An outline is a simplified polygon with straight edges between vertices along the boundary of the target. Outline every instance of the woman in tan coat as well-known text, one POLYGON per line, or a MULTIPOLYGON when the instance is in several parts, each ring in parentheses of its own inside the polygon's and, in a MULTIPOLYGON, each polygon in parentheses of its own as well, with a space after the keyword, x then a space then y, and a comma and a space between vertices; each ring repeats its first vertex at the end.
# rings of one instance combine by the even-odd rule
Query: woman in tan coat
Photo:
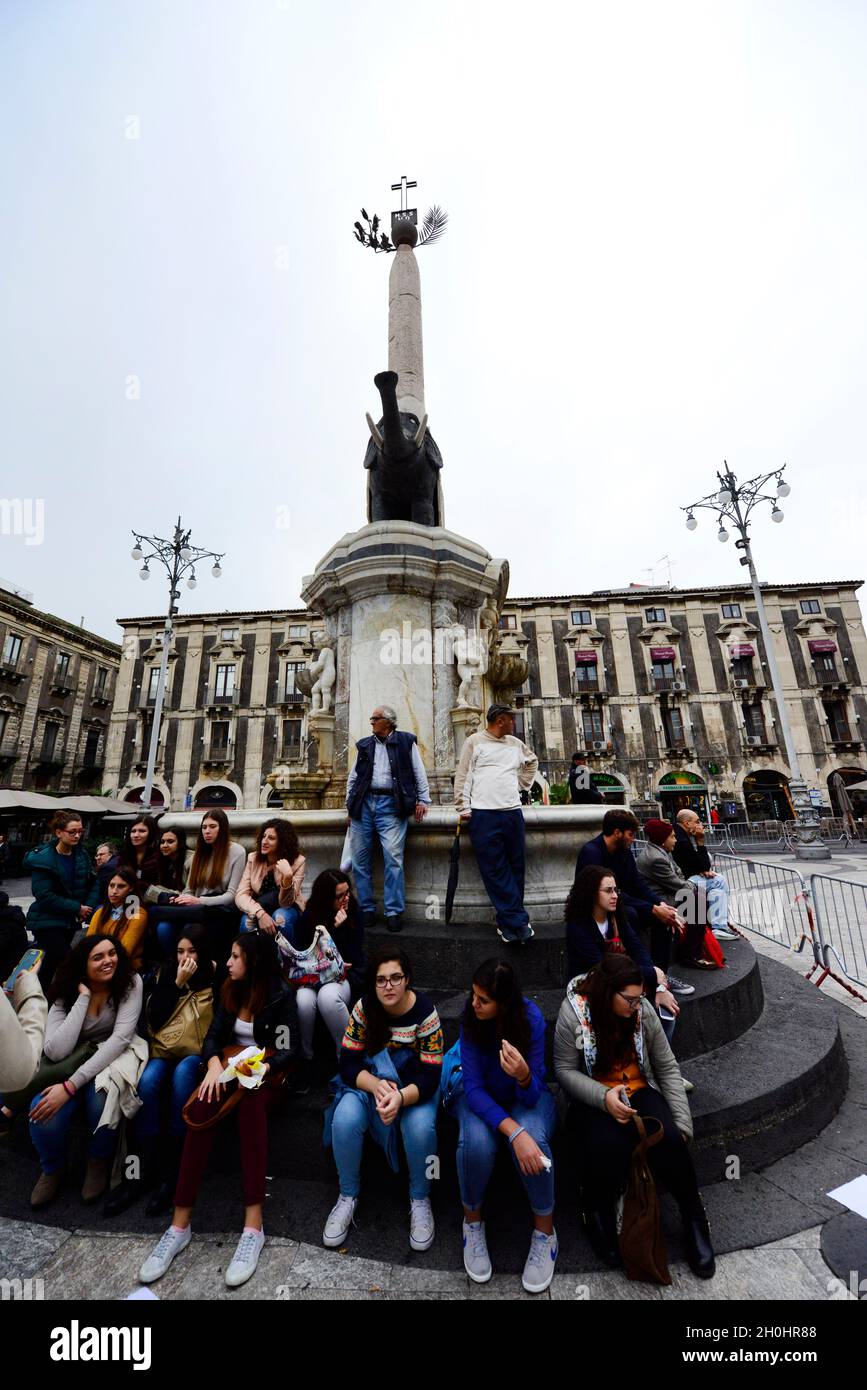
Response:
POLYGON ((300 852, 298 838, 290 821, 284 818, 275 818, 264 823, 260 831, 257 847, 249 854, 241 881, 235 896, 236 906, 243 912, 242 931, 261 930, 273 936, 280 932, 291 945, 295 926, 306 904, 302 892, 306 861, 300 852))

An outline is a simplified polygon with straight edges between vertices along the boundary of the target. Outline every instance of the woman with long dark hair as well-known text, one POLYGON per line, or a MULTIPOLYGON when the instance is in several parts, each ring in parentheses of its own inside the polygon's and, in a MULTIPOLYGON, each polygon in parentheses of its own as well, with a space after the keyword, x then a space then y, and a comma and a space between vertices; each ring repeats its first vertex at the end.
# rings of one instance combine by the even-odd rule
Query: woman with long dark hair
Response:
POLYGON ((84 1104, 91 1136, 82 1199, 87 1203, 97 1200, 106 1189, 116 1135, 113 1128, 98 1128, 106 1097, 96 1092, 93 1080, 128 1048, 135 1034, 142 1001, 142 979, 134 973, 122 942, 103 934, 83 938, 61 963, 56 972, 51 993, 54 1001, 48 1015, 43 1054, 51 1063, 69 1062, 68 1076, 42 1089, 30 1106, 30 1135, 40 1159, 42 1173, 31 1194, 31 1207, 40 1208, 55 1198, 62 1181, 68 1130, 74 1114, 84 1104))
POLYGON ((49 987, 56 968, 69 949, 73 936, 90 918, 99 900, 97 882, 90 859, 81 843, 84 831, 80 814, 63 808, 53 815, 49 824, 55 843, 42 845, 24 855, 24 865, 32 874, 31 889, 34 899, 27 912, 27 923, 34 936, 36 945, 45 952, 40 968, 40 978, 44 989, 49 987))
POLYGON ((502 1135, 507 1142, 533 1212, 534 1230, 521 1282, 528 1292, 543 1292, 552 1281, 558 1246, 553 1223, 554 1181, 550 1142, 556 1123, 556 1104, 544 1081, 545 1022, 537 1006, 524 996, 511 963, 491 957, 476 969, 464 1013, 460 1039, 463 1092, 452 1105, 460 1126, 457 1154, 457 1167, 464 1214, 463 1230, 464 1266, 472 1281, 486 1283, 493 1274, 486 1243, 482 1206, 502 1135))
POLYGON ((142 1104, 131 1123, 129 1151, 137 1156, 139 1177, 125 1178, 111 1193, 103 1210, 112 1217, 128 1209, 141 1194, 154 1188, 145 1208, 145 1215, 160 1215, 171 1207, 185 1133, 182 1110, 201 1078, 203 1064, 196 1036, 203 1042, 213 1019, 214 962, 209 959, 207 934, 200 924, 192 923, 183 928, 174 962, 163 962, 145 1009, 152 1054, 139 1081, 138 1091, 142 1104), (184 1044, 183 1052, 166 1048, 159 1036, 171 1019, 184 1044), (196 1024, 191 1030, 183 1026, 187 1016, 196 1024), (162 1116, 168 1101, 168 1116, 162 1116))
POLYGON ((577 871, 567 902, 565 914, 568 964, 570 979, 584 974, 599 963, 606 952, 624 953, 638 965, 642 972, 646 997, 652 1003, 677 1017, 680 1007, 668 989, 664 972, 653 964, 650 954, 636 931, 634 918, 625 907, 614 874, 602 865, 586 865, 577 871))
POLYGON ((261 827, 255 849, 249 854, 235 898, 236 905, 244 915, 241 930, 264 930, 274 936, 279 932, 291 943, 296 922, 305 905, 302 891, 306 861, 301 853, 297 835, 290 821, 285 818, 275 818, 265 822, 261 827))
POLYGON ((322 984, 307 983, 296 986, 302 1054, 299 1065, 299 1092, 309 1084, 310 1065, 313 1060, 313 1043, 316 1015, 318 1010, 332 1037, 339 1057, 342 1042, 349 1020, 349 1007, 353 996, 352 981, 362 979, 365 967, 363 930, 360 911, 346 875, 340 869, 325 869, 317 876, 308 902, 295 928, 293 946, 296 951, 306 951, 311 946, 317 926, 325 926, 344 963, 346 973, 343 980, 322 984))
POLYGON ((243 1232, 225 1276, 228 1287, 238 1287, 249 1279, 255 1271, 264 1242, 263 1215, 268 1149, 268 1119, 270 1110, 283 1094, 282 1085, 297 1048, 297 1013, 293 993, 281 978, 275 939, 264 932, 243 933, 234 939, 216 1011, 201 1053, 208 1068, 189 1113, 172 1222, 138 1274, 142 1283, 151 1283, 162 1276, 191 1239, 191 1215, 216 1134, 216 1126, 225 1111, 225 1092, 241 1091, 236 1109, 240 1132, 245 1214, 243 1232), (225 1085, 218 1080, 232 1054, 252 1046, 265 1050, 265 1080, 255 1089, 240 1088, 237 1079, 225 1085))
POLYGON ((185 888, 167 907, 161 908, 156 934, 164 958, 173 958, 181 926, 192 921, 201 921, 208 930, 212 957, 222 959, 227 952, 229 943, 239 928, 239 915, 235 905, 235 896, 242 877, 246 856, 242 845, 231 838, 228 818, 223 808, 208 808, 201 822, 185 888))
POLYGON ((141 887, 140 891, 143 898, 148 886, 158 881, 159 867, 159 855, 158 851, 159 831, 157 819, 148 814, 140 814, 127 829, 118 856, 120 863, 133 869, 141 887))
POLYGON ((571 981, 557 1020, 554 1044, 555 1075, 570 1103, 566 1122, 578 1171, 582 1220, 593 1250, 611 1267, 619 1262, 614 1205, 625 1188, 632 1153, 639 1137, 632 1113, 661 1120, 663 1140, 646 1152, 655 1180, 662 1182, 678 1203, 683 1218, 689 1265, 698 1277, 711 1278, 715 1268, 713 1248, 688 1144, 694 1129, 681 1074, 656 1013, 644 995, 643 971, 625 955, 608 952, 587 976, 571 981))
POLYGON ((140 885, 132 866, 121 863, 116 868, 106 886, 101 905, 94 914, 86 931, 86 935, 102 934, 112 936, 122 941, 134 971, 141 971, 148 921, 148 915, 139 898, 140 885))
POLYGON ((166 827, 160 831, 158 846, 158 876, 156 882, 148 886, 144 896, 145 901, 148 905, 167 901, 181 892, 186 882, 193 854, 187 850, 187 836, 185 830, 166 827))
POLYGON ((385 1151, 394 1172, 398 1171, 397 1132, 402 1139, 410 1176, 410 1248, 426 1251, 436 1235, 430 1201, 429 1159, 437 1153, 436 1117, 443 1056, 443 1033, 434 1002, 412 988, 412 966, 402 949, 384 945, 369 958, 366 991, 353 1008, 341 1049, 339 1086, 326 1123, 325 1143, 332 1142, 340 1183, 340 1195, 326 1222, 322 1242, 331 1249, 342 1245, 349 1231, 360 1192, 360 1176, 364 1137, 368 1130, 385 1151))

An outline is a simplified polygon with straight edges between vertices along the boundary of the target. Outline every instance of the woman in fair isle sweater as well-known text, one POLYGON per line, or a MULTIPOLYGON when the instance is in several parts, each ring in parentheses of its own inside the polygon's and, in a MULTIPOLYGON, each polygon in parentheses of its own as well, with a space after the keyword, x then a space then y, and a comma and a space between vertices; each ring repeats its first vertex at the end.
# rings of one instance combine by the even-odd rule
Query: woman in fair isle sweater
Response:
POLYGON ((410 1247, 415 1250, 427 1250, 434 1241, 434 1222, 430 1201, 429 1159, 437 1153, 436 1121, 443 1054, 443 1034, 436 1007, 430 999, 412 988, 412 967, 404 951, 384 945, 369 961, 366 992, 352 1010, 341 1050, 339 1082, 334 1103, 326 1119, 325 1143, 332 1143, 340 1181, 340 1194, 324 1228, 323 1243, 331 1249, 342 1246, 350 1229, 360 1192, 360 1174, 364 1137, 367 1130, 386 1152, 393 1171, 398 1169, 397 1130, 402 1138, 410 1175, 410 1247))

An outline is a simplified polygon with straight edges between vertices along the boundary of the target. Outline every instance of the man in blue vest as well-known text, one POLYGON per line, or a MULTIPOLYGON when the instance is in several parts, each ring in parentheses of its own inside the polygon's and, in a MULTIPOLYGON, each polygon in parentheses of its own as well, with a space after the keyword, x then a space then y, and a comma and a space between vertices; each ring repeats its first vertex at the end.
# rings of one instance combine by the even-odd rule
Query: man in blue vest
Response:
POLYGON ((374 839, 377 835, 382 847, 384 867, 384 901, 387 930, 394 932, 401 931, 405 902, 403 860, 408 821, 413 815, 417 823, 423 821, 431 804, 428 782, 415 735, 396 729, 396 712, 389 705, 379 705, 369 717, 373 733, 357 743, 357 759, 347 782, 347 809, 352 822, 351 851, 357 897, 363 916, 363 926, 370 927, 377 921, 372 876, 372 856, 374 839))

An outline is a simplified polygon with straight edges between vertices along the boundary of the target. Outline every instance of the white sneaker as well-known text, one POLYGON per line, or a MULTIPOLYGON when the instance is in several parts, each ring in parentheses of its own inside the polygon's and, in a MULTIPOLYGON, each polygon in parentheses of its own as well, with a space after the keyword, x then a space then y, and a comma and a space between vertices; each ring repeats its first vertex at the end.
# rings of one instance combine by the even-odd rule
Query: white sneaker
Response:
POLYGON ((725 927, 713 927, 712 934, 719 940, 725 940, 732 941, 738 939, 738 934, 725 927))
POLYGON ((550 1236, 534 1229, 531 1239, 530 1247, 522 1276, 522 1286, 529 1293, 540 1293, 546 1290, 552 1282, 558 1250, 556 1231, 550 1236))
POLYGON ((487 1283, 492 1277, 492 1268, 486 1243, 484 1222, 469 1222, 464 1219, 463 1224, 463 1260, 466 1273, 475 1283, 487 1283))
POLYGON ((245 1229, 240 1238, 234 1256, 226 1271, 225 1282, 228 1287, 235 1288, 245 1283, 255 1272, 261 1251, 265 1242, 264 1231, 251 1229, 245 1229))
POLYGON ((179 1233, 170 1227, 165 1232, 151 1254, 142 1265, 139 1274, 140 1283, 146 1284, 156 1281, 165 1274, 176 1256, 188 1246, 192 1237, 191 1226, 179 1233))
POLYGON ((666 972, 669 990, 674 994, 688 996, 695 993, 695 987, 676 976, 666 972))
POLYGON ((420 1251, 427 1251, 433 1243, 435 1236, 435 1225, 430 1200, 426 1199, 411 1199, 410 1218, 410 1245, 413 1250, 420 1251))
POLYGON ((328 1248, 338 1248, 343 1244, 353 1223, 358 1198, 345 1196, 341 1193, 327 1220, 323 1234, 323 1244, 328 1248))

